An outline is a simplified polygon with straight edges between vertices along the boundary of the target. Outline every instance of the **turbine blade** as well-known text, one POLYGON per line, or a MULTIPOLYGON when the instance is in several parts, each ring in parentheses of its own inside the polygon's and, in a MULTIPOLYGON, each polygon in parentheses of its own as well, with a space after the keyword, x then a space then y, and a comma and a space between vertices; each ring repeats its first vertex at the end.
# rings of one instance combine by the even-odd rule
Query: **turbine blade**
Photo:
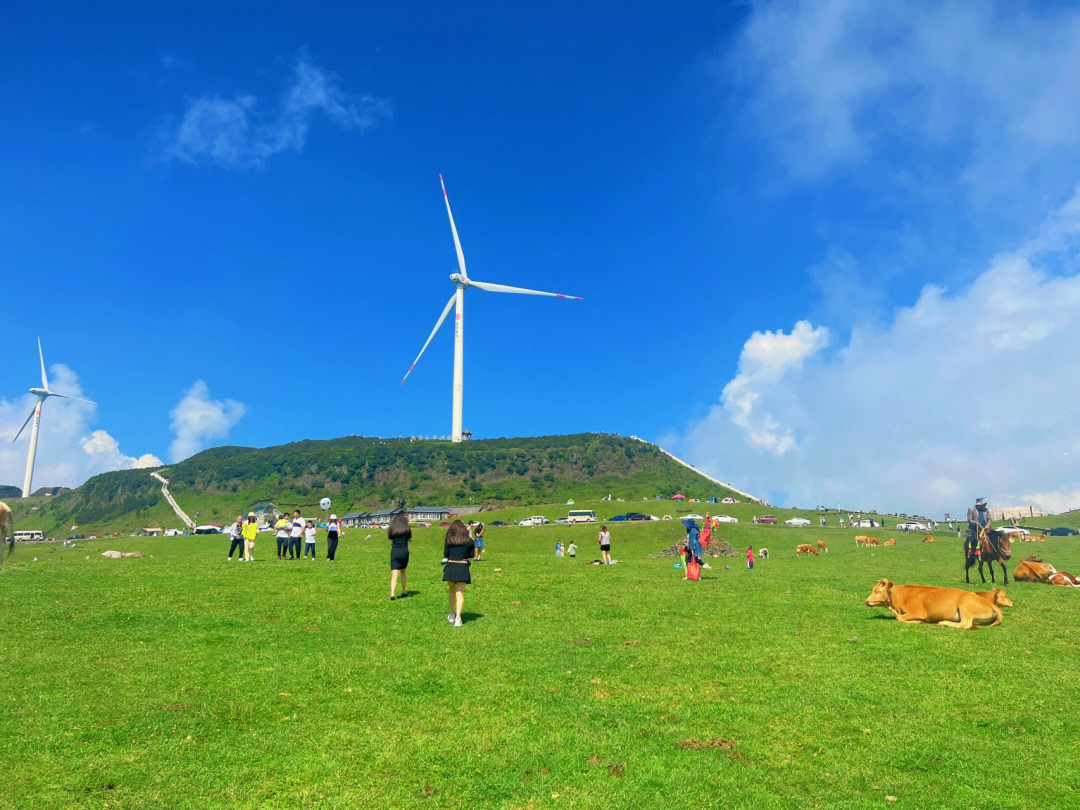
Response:
POLYGON ((26 426, 30 421, 34 414, 37 407, 39 403, 35 403, 34 407, 31 409, 30 413, 12 440, 12 444, 17 440, 26 426))
POLYGON ((42 385, 45 390, 49 390, 42 350, 41 346, 40 337, 38 337, 39 357, 41 365, 42 385))
POLYGON ((96 405, 97 403, 92 401, 77 397, 66 395, 60 393, 54 392, 49 392, 49 396, 59 397, 96 405))
POLYGON ((455 291, 444 309, 435 326, 416 358, 399 385, 404 383, 407 378, 416 365, 422 355, 443 323, 451 310, 455 304, 457 292, 455 291))
POLYGON ((459 266, 460 274, 464 280, 468 280, 466 269, 465 262, 461 245, 452 213, 449 204, 444 182, 441 173, 439 176, 444 195, 444 199, 447 209, 455 246, 459 266))
POLYGON ((469 286, 492 292, 513 293, 545 296, 575 300, 584 300, 579 297, 510 286, 476 281, 470 281, 469 286))

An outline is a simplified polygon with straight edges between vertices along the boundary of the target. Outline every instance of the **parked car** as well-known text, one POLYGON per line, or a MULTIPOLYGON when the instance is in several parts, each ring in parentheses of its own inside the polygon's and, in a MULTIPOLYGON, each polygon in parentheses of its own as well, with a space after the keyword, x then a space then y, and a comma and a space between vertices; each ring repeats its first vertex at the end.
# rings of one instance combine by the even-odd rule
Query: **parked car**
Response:
POLYGON ((736 518, 728 515, 716 515, 713 519, 719 522, 724 523, 737 523, 740 521, 736 518))
POLYGON ((625 515, 626 520, 631 521, 642 521, 649 520, 649 516, 642 513, 630 512, 625 515))
POLYGON ((1047 532, 1047 536, 1072 536, 1080 534, 1077 529, 1066 527, 1056 527, 1047 532))
POLYGON ((778 520, 775 516, 767 515, 762 516, 758 516, 754 518, 754 523, 759 524, 777 524, 778 520))
POLYGON ((785 521, 786 525, 794 527, 805 527, 811 525, 811 521, 802 517, 794 517, 785 521))
POLYGON ((696 513, 691 513, 684 516, 683 519, 694 520, 704 520, 703 515, 696 513))
POLYGON ((627 515, 623 514, 612 516, 612 517, 608 519, 608 522, 623 522, 628 520, 627 515))
POLYGON ((549 524, 549 520, 544 516, 533 516, 519 521, 518 526, 529 527, 549 524))
POLYGON ((912 521, 908 522, 902 523, 896 525, 896 530, 907 531, 926 531, 926 526, 919 522, 912 521))
POLYGON ((568 518, 559 518, 551 522, 552 525, 569 525, 569 521, 568 518))
POLYGON ((999 533, 1012 535, 1017 534, 1025 536, 1031 534, 1028 530, 1020 527, 1008 526, 1003 526, 996 529, 999 533))
POLYGON ((487 525, 491 526, 501 526, 506 525, 504 521, 498 520, 497 521, 493 521, 487 525))

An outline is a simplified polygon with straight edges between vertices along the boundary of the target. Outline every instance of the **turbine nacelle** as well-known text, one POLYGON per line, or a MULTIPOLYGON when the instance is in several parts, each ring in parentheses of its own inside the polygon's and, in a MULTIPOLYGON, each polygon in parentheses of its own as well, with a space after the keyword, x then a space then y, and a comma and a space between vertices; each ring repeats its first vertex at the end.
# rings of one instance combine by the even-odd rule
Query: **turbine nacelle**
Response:
POLYGON ((456 285, 463 287, 469 286, 469 282, 460 273, 455 273, 450 275, 450 280, 456 285))
POLYGON ((46 389, 38 388, 34 387, 29 389, 29 393, 41 398, 45 398, 51 395, 51 392, 46 389))

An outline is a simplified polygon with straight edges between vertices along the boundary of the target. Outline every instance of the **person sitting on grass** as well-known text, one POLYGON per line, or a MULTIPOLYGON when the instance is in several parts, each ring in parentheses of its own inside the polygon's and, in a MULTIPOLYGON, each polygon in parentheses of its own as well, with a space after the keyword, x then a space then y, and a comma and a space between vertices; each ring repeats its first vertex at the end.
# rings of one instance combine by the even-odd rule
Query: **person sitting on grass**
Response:
POLYGON ((391 567, 390 588, 390 600, 394 601, 397 582, 400 575, 401 582, 401 595, 402 599, 408 595, 406 584, 406 571, 410 557, 409 544, 411 537, 411 529, 405 514, 399 513, 392 518, 388 527, 388 537, 391 543, 390 563, 391 567))
POLYGON ((446 619, 455 627, 462 628, 461 615, 464 602, 464 594, 465 586, 471 583, 470 564, 474 552, 473 541, 464 523, 459 519, 452 522, 445 536, 443 561, 444 567, 443 581, 448 583, 448 595, 450 611, 446 619))

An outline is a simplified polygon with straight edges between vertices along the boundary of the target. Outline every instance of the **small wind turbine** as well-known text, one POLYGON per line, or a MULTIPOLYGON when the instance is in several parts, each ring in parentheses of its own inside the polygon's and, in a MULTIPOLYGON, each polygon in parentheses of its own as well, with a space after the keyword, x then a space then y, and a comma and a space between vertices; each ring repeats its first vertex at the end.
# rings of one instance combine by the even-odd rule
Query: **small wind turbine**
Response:
POLYGON ((584 300, 579 297, 477 281, 468 278, 462 249, 450 207, 441 173, 439 176, 453 236, 460 273, 451 274, 450 278, 456 289, 418 355, 402 380, 402 385, 413 369, 450 312, 451 308, 455 309, 454 376, 453 385, 452 440, 456 443, 462 441, 463 409, 463 293, 466 288, 472 287, 491 292, 512 293, 544 296, 575 300, 584 300))
POLYGON ((42 404, 50 396, 65 398, 95 404, 91 401, 51 391, 49 387, 41 346, 40 339, 38 337, 39 355, 41 366, 42 388, 30 388, 29 392, 37 397, 37 402, 15 436, 12 442, 16 441, 32 417, 33 421, 30 439, 28 458, 22 494, 23 498, 29 497, 35 460, 42 404))

